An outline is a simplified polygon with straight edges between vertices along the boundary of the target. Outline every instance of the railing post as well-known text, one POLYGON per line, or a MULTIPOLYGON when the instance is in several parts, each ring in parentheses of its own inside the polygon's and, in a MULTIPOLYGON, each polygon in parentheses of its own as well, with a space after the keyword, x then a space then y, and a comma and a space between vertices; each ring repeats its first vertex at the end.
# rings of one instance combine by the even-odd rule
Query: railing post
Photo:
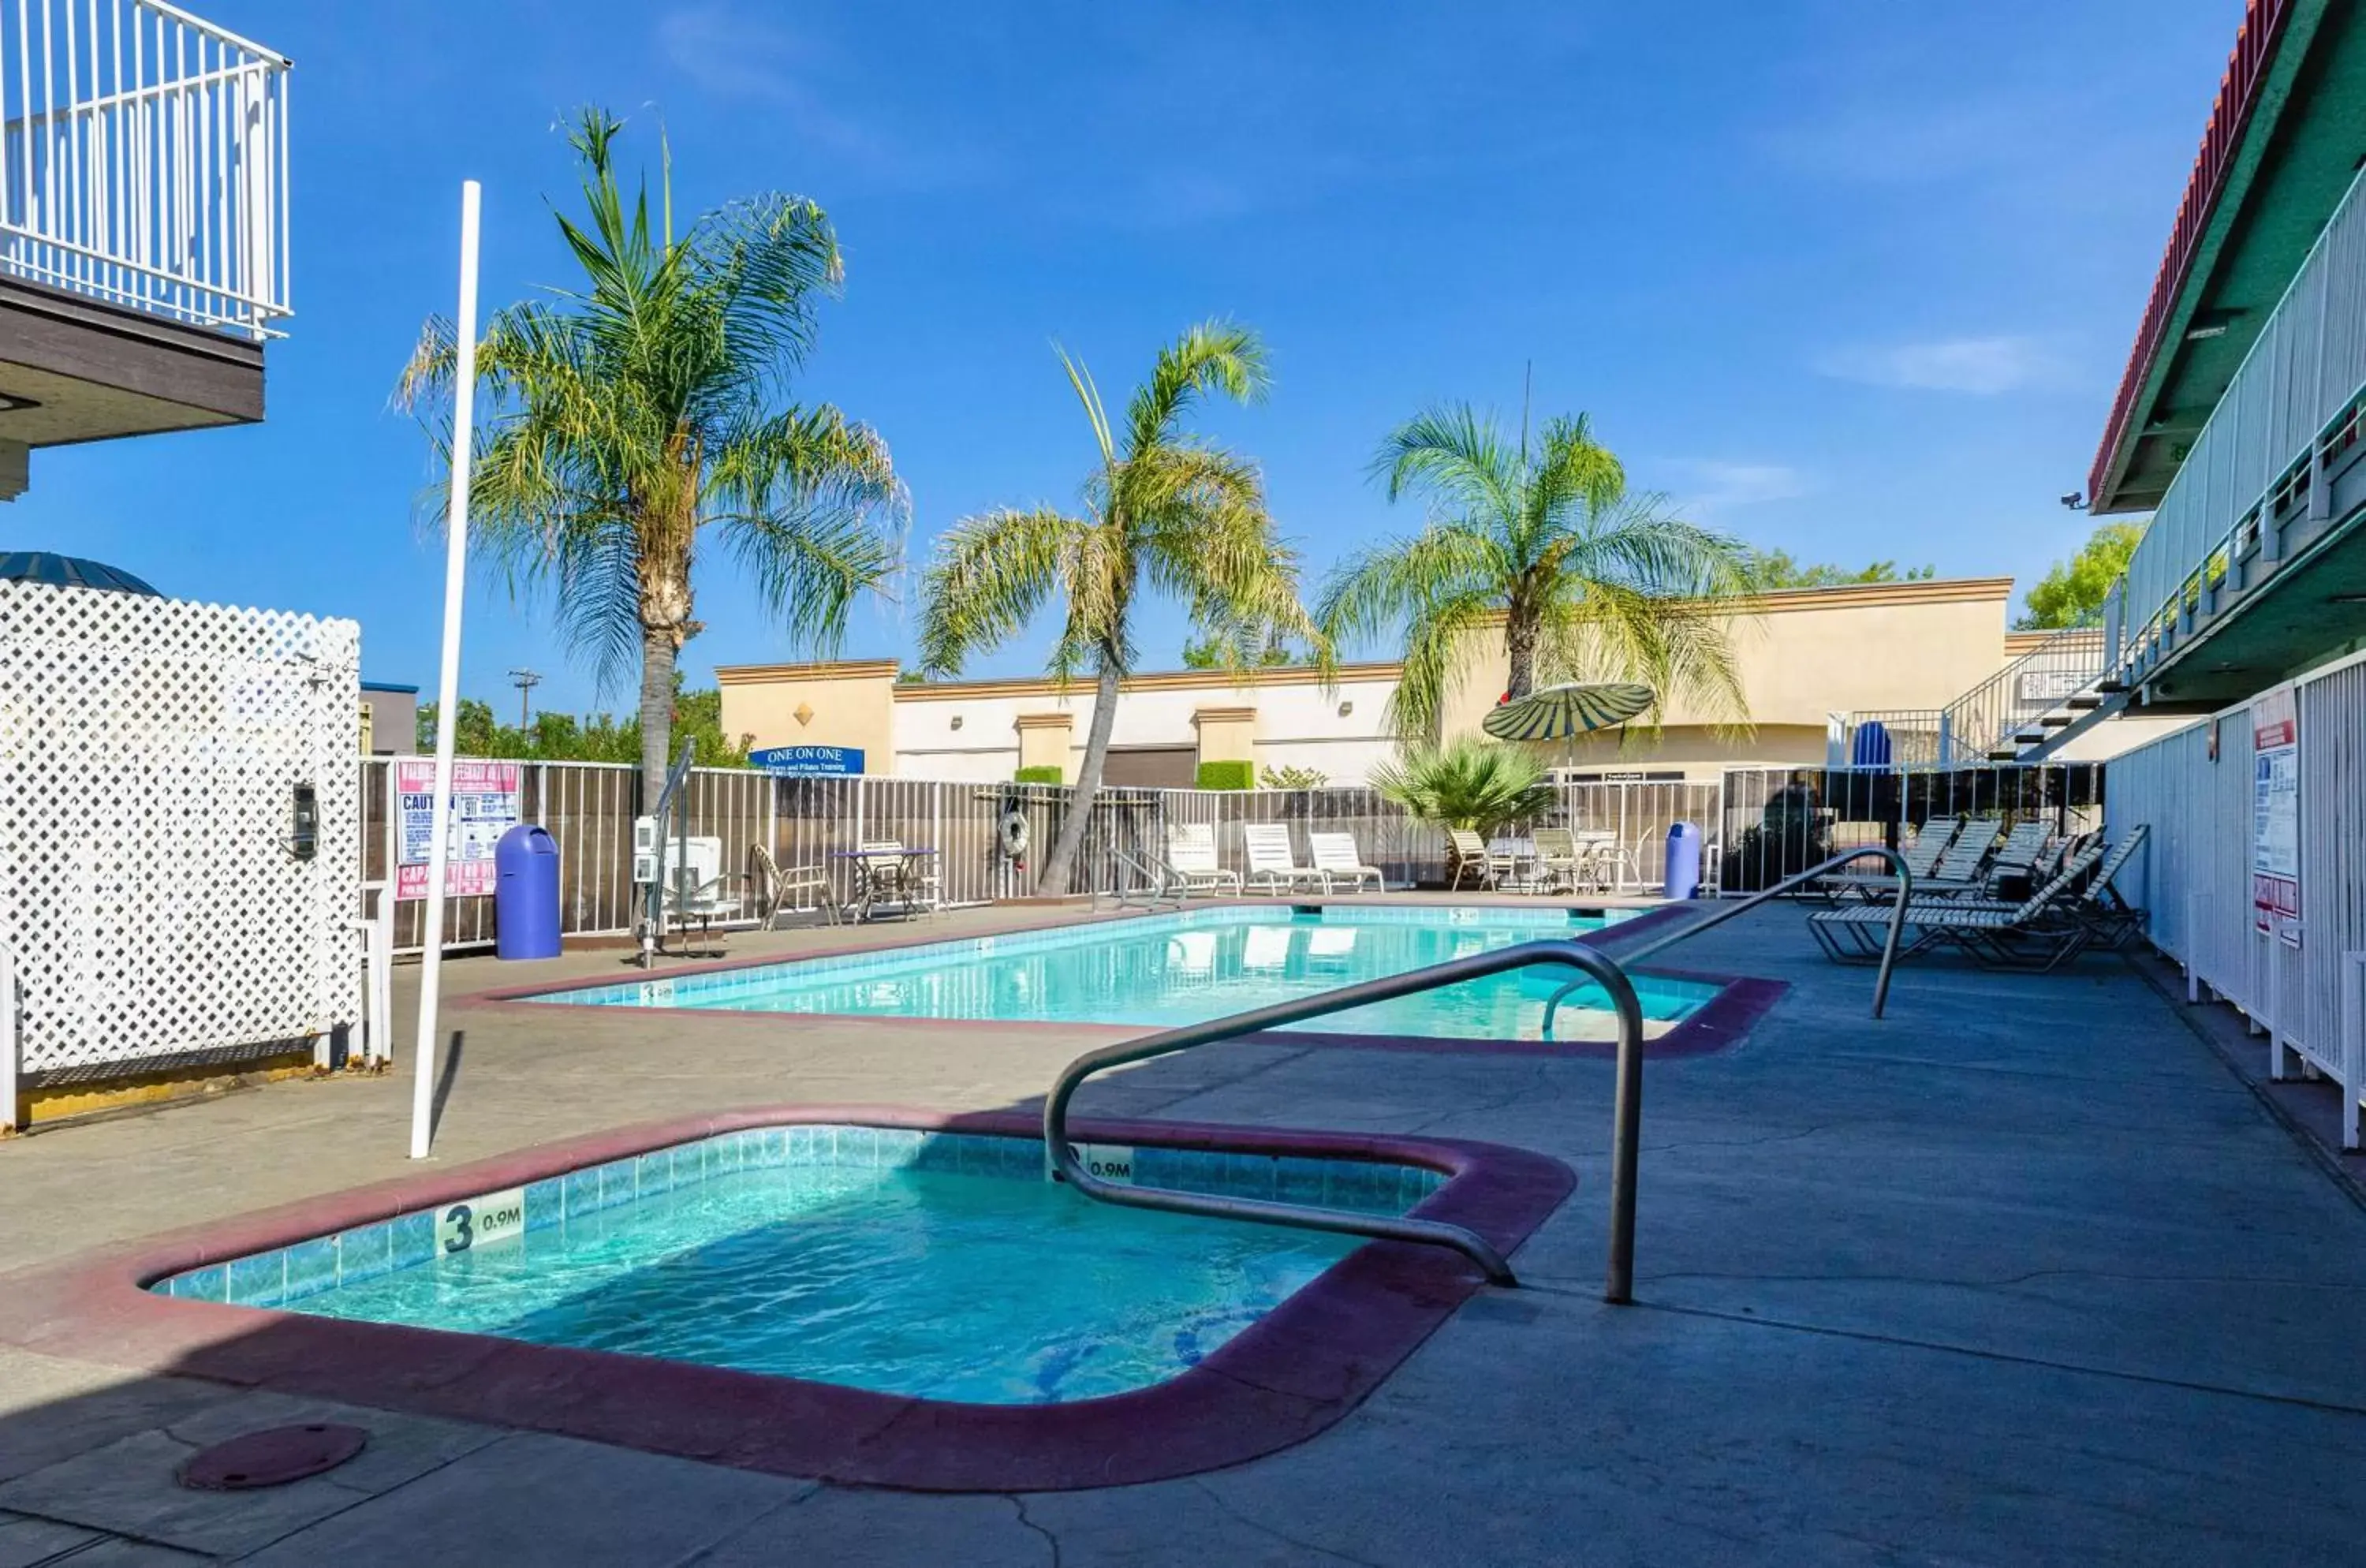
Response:
POLYGON ((0 941, 0 1135, 21 1131, 19 1091, 21 1051, 17 987, 13 952, 5 941, 0 941))

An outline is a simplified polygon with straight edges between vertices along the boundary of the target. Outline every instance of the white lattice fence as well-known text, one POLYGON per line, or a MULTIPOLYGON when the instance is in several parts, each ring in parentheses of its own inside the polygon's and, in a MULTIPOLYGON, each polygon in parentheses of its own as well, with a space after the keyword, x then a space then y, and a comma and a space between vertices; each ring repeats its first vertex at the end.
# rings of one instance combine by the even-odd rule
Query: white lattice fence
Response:
POLYGON ((96 1079, 140 1068, 236 1057, 355 1021, 360 938, 346 928, 358 902, 358 627, 354 622, 28 583, 0 583, 0 939, 14 953, 21 999, 23 1067, 30 1082, 96 1079), (320 835, 315 857, 300 861, 290 847, 297 784, 317 790, 320 835))

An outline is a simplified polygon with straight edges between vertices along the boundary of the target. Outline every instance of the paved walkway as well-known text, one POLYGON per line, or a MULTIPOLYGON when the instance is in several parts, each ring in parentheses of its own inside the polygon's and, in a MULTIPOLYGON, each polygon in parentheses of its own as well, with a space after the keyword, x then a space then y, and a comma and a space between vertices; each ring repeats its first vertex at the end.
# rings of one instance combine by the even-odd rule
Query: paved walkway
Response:
MULTIPOLYGON (((1817 961, 1792 911, 1768 911, 1677 951, 1685 966, 1790 979, 1789 996, 1731 1053, 1654 1063, 1648 1075, 1637 1306, 1600 1304, 1609 1067, 1598 1061, 1228 1045, 1132 1070, 1087 1089, 1086 1111, 1468 1136, 1536 1147, 1571 1162, 1582 1186, 1517 1258, 1527 1287, 1473 1300, 1340 1426, 1300 1448, 1218 1474, 1097 1493, 933 1497, 835 1489, 552 1438, 308 1404, 181 1378, 141 1378, 20 1354, 0 1355, 0 1563, 1355 1563, 2354 1562, 2366 1496, 2366 1215, 2131 965, 2094 956, 2052 977, 2008 977, 1921 962, 1900 975, 1887 1021, 1866 1020, 1869 976, 1817 961), (170 1469, 194 1444, 322 1412, 373 1430, 365 1458, 327 1476, 265 1493, 217 1495, 174 1489, 170 1469)), ((794 1100, 887 1100, 945 1109, 1030 1104, 1078 1037, 1057 1029, 960 1036, 787 1021, 591 1019, 507 1010, 452 1015, 465 1037, 438 1152, 455 1161, 663 1113, 794 1100)), ((19 1263, 401 1172, 408 1081, 290 1084, 0 1145, 0 1245, 19 1263)), ((450 970, 456 989, 516 981, 521 968, 472 960, 450 970)), ((614 953, 555 960, 551 974, 613 970, 614 953)), ((983 912, 940 926, 987 930, 1014 917, 983 912)))

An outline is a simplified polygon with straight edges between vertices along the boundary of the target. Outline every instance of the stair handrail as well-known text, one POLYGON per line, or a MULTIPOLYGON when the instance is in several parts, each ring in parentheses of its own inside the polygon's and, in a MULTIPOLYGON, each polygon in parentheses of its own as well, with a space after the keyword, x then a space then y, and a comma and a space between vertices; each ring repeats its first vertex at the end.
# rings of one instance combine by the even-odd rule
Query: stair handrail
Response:
POLYGON ((1080 1083, 1101 1071, 1291 1023, 1527 967, 1554 964, 1583 970, 1609 995, 1619 1023, 1615 1083, 1609 1253, 1604 1300, 1617 1304, 1631 1301, 1636 1184, 1639 1167, 1642 1021, 1639 1001, 1618 960, 1590 945, 1569 940, 1545 940, 1478 953, 1116 1043, 1087 1052, 1062 1069, 1046 1098, 1043 1122, 1049 1177, 1065 1180, 1086 1198, 1121 1206, 1448 1247, 1472 1259, 1493 1284, 1516 1285, 1517 1280, 1499 1249, 1471 1230, 1444 1222, 1111 1182, 1087 1170, 1068 1140, 1069 1105, 1080 1083))
MULTIPOLYGON (((1619 953, 1621 964, 1631 966, 1641 960, 1725 922, 1769 900, 1830 874, 1842 866, 1867 858, 1883 858, 1892 863, 1898 884, 1876 980, 1871 1016, 1878 1021, 1883 1015, 1912 886, 1912 874, 1901 852, 1884 846, 1866 845, 1842 852, 1731 904, 1719 900, 1709 915, 1619 953)), ((1563 999, 1587 983, 1572 980, 1548 1000, 1541 1024, 1542 1036, 1549 1040, 1556 1016, 1563 999)), ((1616 926, 1604 930, 1606 939, 1616 937, 1616 926)))

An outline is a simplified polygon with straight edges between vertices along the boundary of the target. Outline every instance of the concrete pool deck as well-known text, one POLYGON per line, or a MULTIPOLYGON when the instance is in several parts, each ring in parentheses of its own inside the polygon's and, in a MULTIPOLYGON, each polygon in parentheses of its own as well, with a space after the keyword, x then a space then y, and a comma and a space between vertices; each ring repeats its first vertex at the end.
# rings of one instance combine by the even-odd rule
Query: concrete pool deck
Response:
MULTIPOLYGON (((378 1412, 14 1351, 0 1352, 0 1564, 197 1562, 760 1563, 781 1562, 1085 1563, 2053 1561, 2349 1561, 2366 1525, 2366 1360, 2355 1348, 2366 1296, 2366 1212, 2133 964, 2093 954, 2050 976, 1991 976, 1944 960, 1902 968, 1886 1021, 1866 1018, 1871 976, 1823 964, 1789 909, 1752 915, 1668 955, 1680 966, 1789 981, 1792 987, 1731 1051, 1652 1062, 1647 1071, 1636 1306, 1601 1304, 1610 1070, 1604 1060, 1229 1043, 1097 1079, 1079 1098, 1084 1113, 1464 1138, 1522 1145, 1567 1161, 1581 1184, 1515 1258, 1526 1285, 1469 1301, 1360 1406, 1314 1440, 1230 1470, 1103 1491, 929 1497, 784 1479, 550 1436, 378 1412), (249 1495, 179 1491, 170 1472, 197 1445, 296 1418, 348 1420, 374 1433, 362 1458, 318 1478, 249 1495)), ((797 1100, 888 1102, 941 1111, 1028 1108, 1084 1039, 1053 1026, 952 1040, 894 1024, 713 1028, 670 1014, 657 1037, 630 1010, 464 1010, 438 1161, 455 1163, 652 1118, 797 1100)), ((0 1255, 16 1267, 402 1174, 409 1082, 400 1077, 286 1084, 0 1145, 0 1255)), ((452 964, 454 991, 617 973, 614 952, 529 964, 452 964)), ((963 912, 932 923, 942 936, 1041 923, 1042 909, 963 912)), ((812 949, 827 932, 732 939, 734 954, 812 949)))

